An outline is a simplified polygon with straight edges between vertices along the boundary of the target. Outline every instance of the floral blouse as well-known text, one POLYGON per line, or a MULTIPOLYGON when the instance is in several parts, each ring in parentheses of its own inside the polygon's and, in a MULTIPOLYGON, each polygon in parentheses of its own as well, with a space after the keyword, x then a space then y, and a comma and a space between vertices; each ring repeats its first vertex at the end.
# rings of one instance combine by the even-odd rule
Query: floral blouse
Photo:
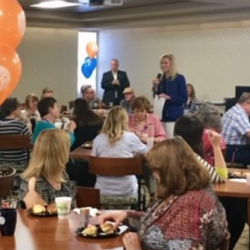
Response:
POLYGON ((212 189, 208 188, 207 189, 190 191, 180 196, 176 196, 169 201, 157 200, 148 208, 146 212, 136 212, 132 211, 128 212, 128 216, 130 225, 136 227, 138 230, 142 245, 142 250, 174 250, 178 249, 193 250, 215 250, 220 248, 226 238, 227 232, 227 224, 225 211, 212 189))

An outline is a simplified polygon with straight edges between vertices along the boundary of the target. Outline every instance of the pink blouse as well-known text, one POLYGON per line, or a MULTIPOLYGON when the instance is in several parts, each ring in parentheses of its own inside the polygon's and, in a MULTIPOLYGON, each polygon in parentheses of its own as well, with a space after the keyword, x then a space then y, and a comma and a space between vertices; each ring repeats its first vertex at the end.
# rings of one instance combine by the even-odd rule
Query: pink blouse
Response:
MULTIPOLYGON (((143 130, 139 132, 142 134, 144 134, 144 133, 149 135, 150 131, 150 126, 154 127, 153 128, 153 132, 154 138, 156 138, 160 141, 165 140, 167 137, 166 133, 159 119, 156 115, 152 114, 147 114, 147 117, 145 125, 143 130)), ((133 114, 129 115, 129 126, 130 130, 136 133, 138 129, 137 130, 137 126, 135 116, 136 115, 133 114)))

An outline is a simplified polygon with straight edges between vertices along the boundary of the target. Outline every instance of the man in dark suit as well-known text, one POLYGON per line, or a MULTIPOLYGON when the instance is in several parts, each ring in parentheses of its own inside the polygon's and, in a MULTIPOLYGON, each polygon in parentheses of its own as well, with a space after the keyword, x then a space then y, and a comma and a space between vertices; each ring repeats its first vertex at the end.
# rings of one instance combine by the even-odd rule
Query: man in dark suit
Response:
POLYGON ((103 103, 108 106, 119 105, 120 102, 123 98, 123 93, 124 89, 130 86, 129 80, 127 76, 126 72, 118 70, 119 64, 118 60, 116 59, 112 59, 111 64, 111 71, 110 71, 103 73, 102 81, 101 82, 101 86, 104 90, 103 99, 103 103))

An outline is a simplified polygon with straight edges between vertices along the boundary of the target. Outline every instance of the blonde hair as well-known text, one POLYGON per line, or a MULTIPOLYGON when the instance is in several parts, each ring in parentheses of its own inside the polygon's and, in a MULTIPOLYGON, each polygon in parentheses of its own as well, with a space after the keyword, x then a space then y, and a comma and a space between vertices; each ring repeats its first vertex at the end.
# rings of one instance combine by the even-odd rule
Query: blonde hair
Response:
POLYGON ((128 117, 126 112, 125 109, 119 106, 116 106, 111 109, 110 110, 102 128, 101 133, 107 134, 110 145, 114 145, 117 141, 119 141, 123 135, 123 131, 128 131, 128 117))
POLYGON ((196 158, 195 154, 185 141, 180 137, 176 137, 172 139, 168 139, 157 144, 151 149, 147 156, 150 168, 154 171, 158 173, 160 177, 160 181, 157 187, 156 196, 161 199, 167 198, 171 195, 181 195, 191 190, 197 190, 205 188, 209 186, 210 180, 210 176, 207 170, 201 164, 196 158))
POLYGON ((25 108, 28 109, 30 108, 29 102, 31 101, 29 100, 33 100, 37 102, 39 101, 39 99, 37 95, 33 93, 32 93, 28 95, 27 94, 25 101, 25 108))
POLYGON ((66 131, 58 129, 48 129, 50 130, 45 130, 41 132, 37 139, 33 150, 31 159, 27 169, 26 169, 22 175, 23 179, 28 179, 32 177, 37 177, 42 176, 47 180, 51 179, 58 182, 65 182, 63 176, 63 172, 65 168, 66 163, 68 162, 70 149, 70 140, 69 135, 66 131))
POLYGON ((176 62, 175 64, 175 59, 174 55, 168 54, 164 55, 161 58, 160 62, 162 62, 162 60, 167 58, 168 60, 169 58, 170 64, 170 68, 168 78, 172 79, 173 80, 175 79, 178 72, 177 71, 176 62))
POLYGON ((49 87, 45 87, 42 91, 41 98, 42 99, 47 96, 44 96, 47 94, 45 93, 49 93, 47 92, 52 93, 53 93, 53 89, 49 87))

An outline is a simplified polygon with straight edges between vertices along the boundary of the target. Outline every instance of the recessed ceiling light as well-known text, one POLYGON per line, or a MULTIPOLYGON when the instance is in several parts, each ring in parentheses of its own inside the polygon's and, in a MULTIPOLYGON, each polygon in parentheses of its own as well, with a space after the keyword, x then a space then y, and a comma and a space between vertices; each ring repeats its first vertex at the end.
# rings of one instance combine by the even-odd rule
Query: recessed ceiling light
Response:
POLYGON ((78 3, 75 3, 69 2, 58 0, 54 1, 48 1, 37 3, 39 4, 29 5, 32 7, 40 8, 53 9, 67 7, 78 6, 82 4, 78 3))

